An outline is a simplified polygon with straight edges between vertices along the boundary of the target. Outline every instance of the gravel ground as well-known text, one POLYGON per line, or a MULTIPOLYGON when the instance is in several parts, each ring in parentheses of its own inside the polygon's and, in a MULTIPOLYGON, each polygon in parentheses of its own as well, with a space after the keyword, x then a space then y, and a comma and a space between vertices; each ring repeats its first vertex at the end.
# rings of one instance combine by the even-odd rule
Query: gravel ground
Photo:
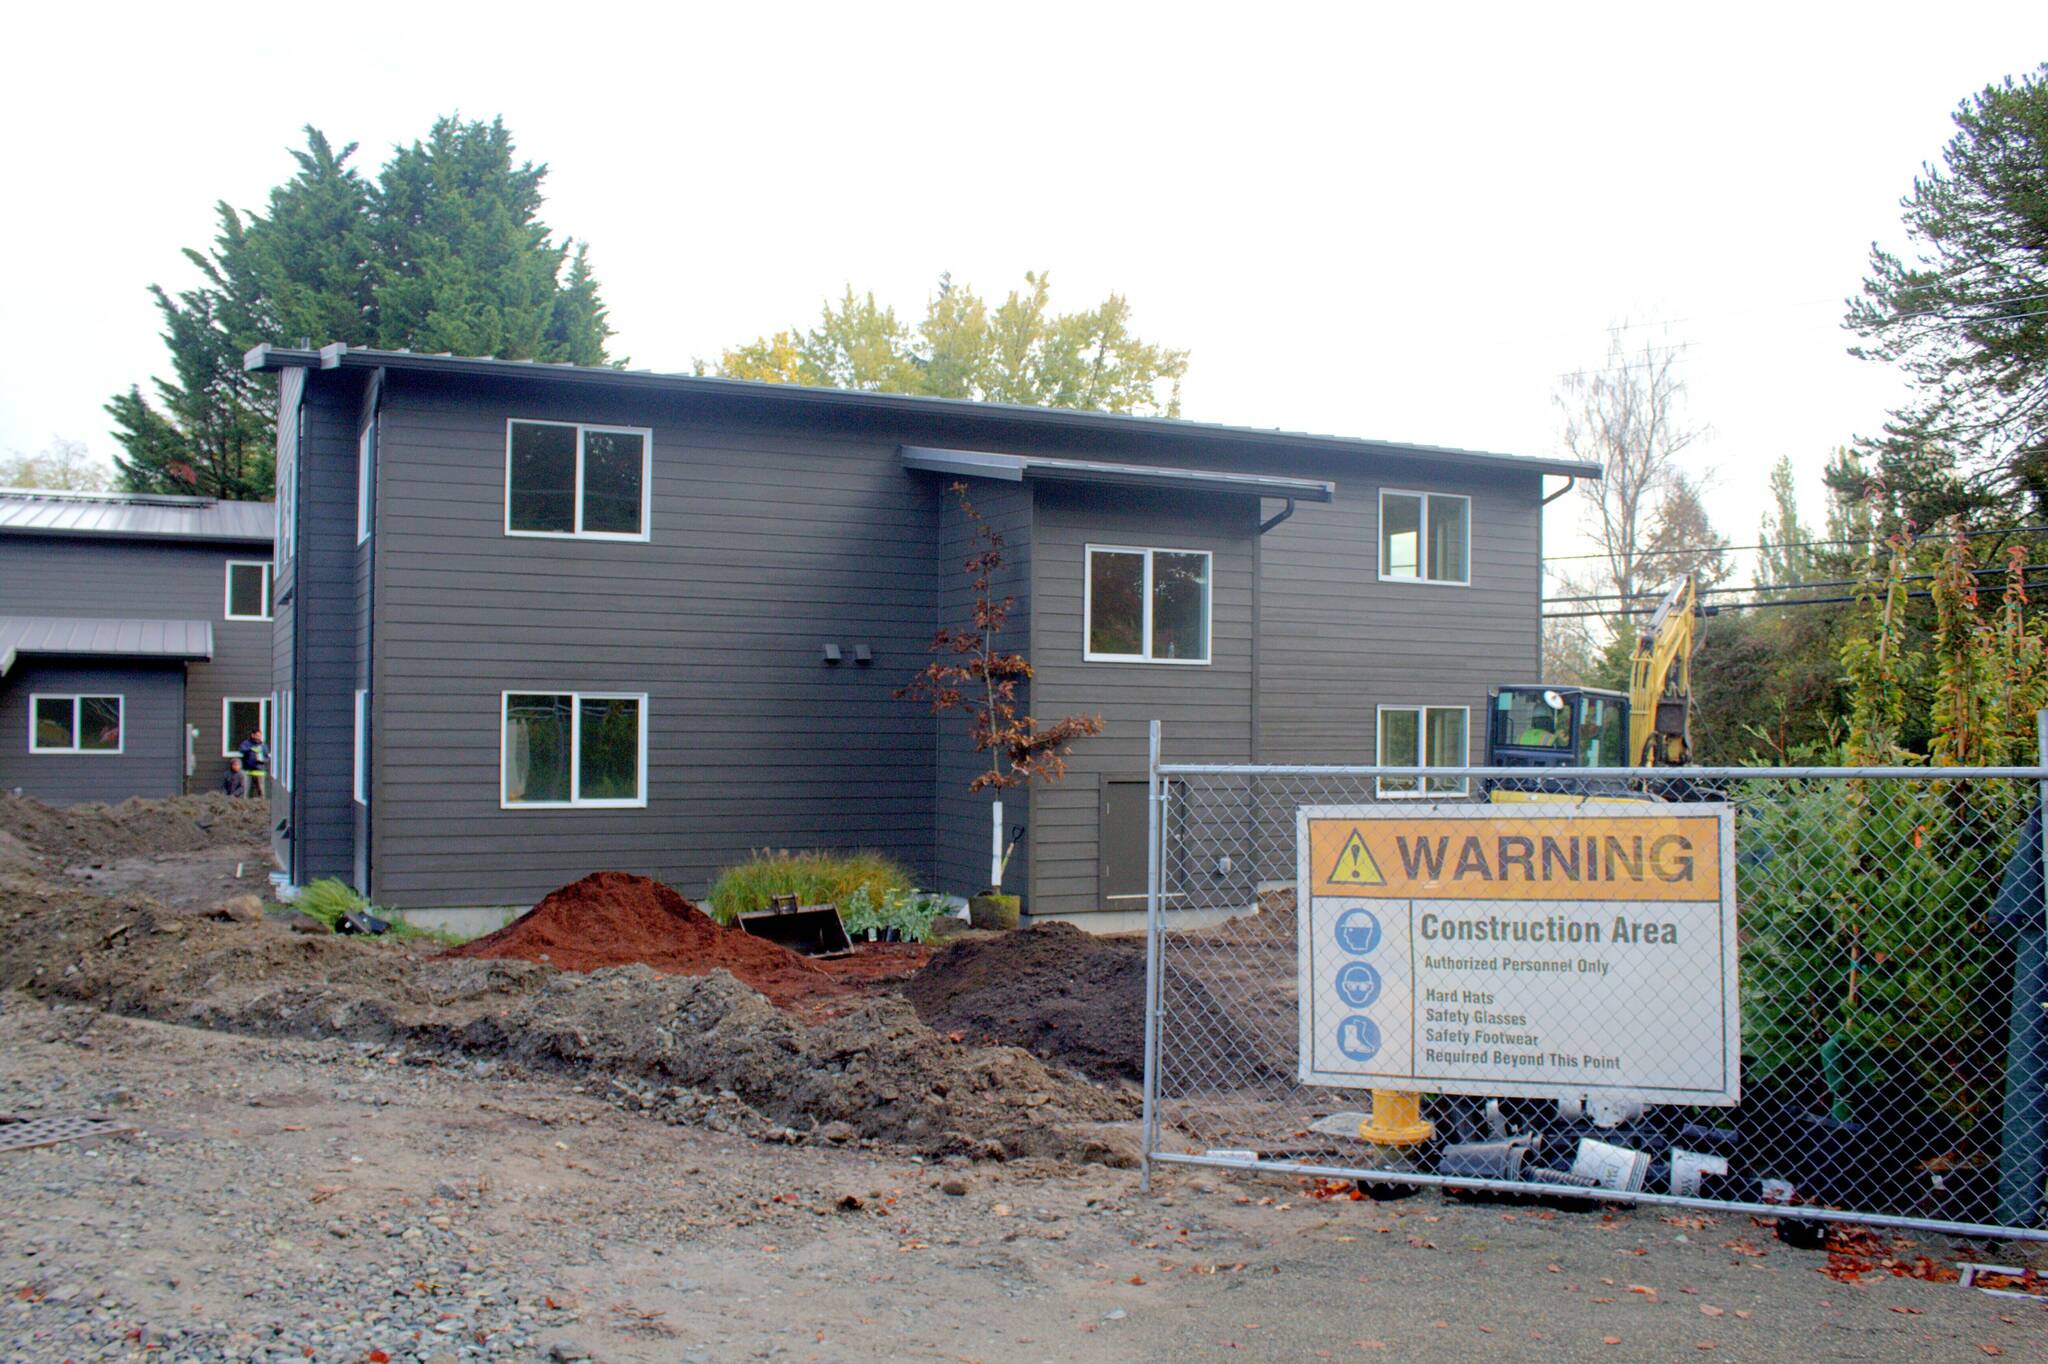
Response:
POLYGON ((1943 1285, 1888 1277, 1842 1285, 1818 1273, 1825 1257, 1784 1247, 1743 1219, 1668 1219, 1652 1213, 1556 1214, 1488 1205, 1314 1201, 1296 1185, 1164 1176, 1158 1197, 1140 1197, 1132 1171, 1039 1162, 927 1163, 896 1153, 770 1143, 717 1129, 718 1097, 656 1115, 485 1059, 463 1063, 343 1042, 247 1038, 48 1005, 0 994, 0 1112, 109 1112, 141 1127, 140 1135, 0 1155, 0 1359, 452 1361, 475 1359, 732 1360, 1524 1357, 1811 1359, 2039 1357, 2048 1345, 2048 1311, 1943 1285))

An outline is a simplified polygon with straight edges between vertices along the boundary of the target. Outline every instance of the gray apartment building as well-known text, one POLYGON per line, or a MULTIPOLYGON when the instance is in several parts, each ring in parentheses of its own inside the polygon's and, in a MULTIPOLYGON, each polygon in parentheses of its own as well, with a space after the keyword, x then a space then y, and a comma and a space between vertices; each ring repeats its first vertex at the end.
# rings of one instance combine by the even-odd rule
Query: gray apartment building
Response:
POLYGON ((927 662, 935 629, 965 623, 970 529, 948 489, 961 482, 1007 539, 1003 589, 1017 600, 1005 641, 1034 665, 1026 706, 1035 716, 1102 715, 1106 731, 1076 748, 1064 782, 1006 796, 1006 822, 1023 829, 1005 887, 1024 896, 1026 913, 1108 925, 1143 907, 1146 722, 1161 719, 1175 761, 1464 763, 1478 751, 1488 689, 1538 677, 1542 499, 1599 468, 1573 462, 1066 410, 330 346, 317 351, 258 347, 247 365, 281 376, 275 644, 279 854, 292 882, 337 875, 394 909, 450 910, 518 907, 598 868, 643 872, 700 895, 718 868, 759 848, 872 847, 896 856, 935 889, 970 894, 988 881, 990 820, 960 716, 937 717, 894 694, 927 662))
POLYGON ((55 803, 165 796, 216 788, 233 749, 251 729, 270 730, 274 508, 266 503, 149 495, 0 490, 0 787, 55 803))

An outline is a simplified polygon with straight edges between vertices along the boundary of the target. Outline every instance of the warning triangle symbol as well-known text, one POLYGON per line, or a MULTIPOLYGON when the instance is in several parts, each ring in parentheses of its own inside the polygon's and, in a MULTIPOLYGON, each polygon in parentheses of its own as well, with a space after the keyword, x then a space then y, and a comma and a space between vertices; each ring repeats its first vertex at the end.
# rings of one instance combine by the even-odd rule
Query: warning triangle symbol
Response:
POLYGON ((1369 851, 1359 829, 1354 827, 1339 853, 1332 871, 1327 880, 1330 885, 1380 886, 1386 883, 1369 851))

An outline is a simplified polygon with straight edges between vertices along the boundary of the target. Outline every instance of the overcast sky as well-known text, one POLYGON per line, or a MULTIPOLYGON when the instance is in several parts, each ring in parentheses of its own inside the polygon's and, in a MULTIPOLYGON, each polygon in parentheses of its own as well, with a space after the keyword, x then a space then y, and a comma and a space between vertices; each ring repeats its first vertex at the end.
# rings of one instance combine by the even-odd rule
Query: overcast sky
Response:
MULTIPOLYGON (((1858 288, 1873 238, 1898 244, 1898 200, 1947 139, 1959 100, 2048 56, 2048 5, 1816 6, 1435 7, 1167 6, 1146 10, 1098 2, 1082 5, 492 7, 356 4, 342 8, 150 7, 124 17, 97 7, 38 7, 9 20, 14 60, 0 98, 11 201, 0 227, 9 272, 0 337, 0 453, 73 438, 111 454, 104 400, 164 365, 148 283, 191 284, 179 248, 209 241, 216 199, 252 208, 288 173, 303 123, 360 145, 366 173, 443 113, 505 117, 525 155, 549 165, 547 221, 589 243, 623 352, 638 366, 676 370, 757 333, 813 320, 822 298, 853 282, 915 318, 941 270, 998 298, 1030 268, 1051 271, 1055 306, 1086 307, 1112 288, 1129 296, 1141 335, 1191 349, 1186 417, 1538 454, 1557 449, 1559 376, 1606 360, 1610 325, 1626 321, 1630 345, 1679 346, 1701 462, 1717 471, 1709 506, 1732 541, 1753 541, 1768 465, 1790 454, 1811 497, 1829 449, 1875 427, 1900 390, 1885 369, 1847 357, 1841 302, 1858 288)), ((1569 548, 1568 502, 1552 510, 1552 549, 1569 548)))

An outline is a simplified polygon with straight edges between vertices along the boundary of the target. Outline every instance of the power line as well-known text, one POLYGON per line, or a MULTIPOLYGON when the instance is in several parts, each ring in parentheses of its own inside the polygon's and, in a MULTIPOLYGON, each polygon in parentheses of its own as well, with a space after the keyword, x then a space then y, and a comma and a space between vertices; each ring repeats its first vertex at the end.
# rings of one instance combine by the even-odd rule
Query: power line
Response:
MULTIPOLYGON (((1859 599, 1854 594, 1812 598, 1767 600, 1723 603, 1707 608, 1705 614, 1717 614, 1722 611, 1781 608, 1854 603, 1859 599)), ((1618 608, 1602 611, 1547 613, 1539 618, 1544 621, 1593 618, 1608 619, 1618 615, 1651 615, 1659 608, 1646 606, 1618 608)), ((1928 590, 1914 590, 1900 594, 1907 599, 1931 599, 1935 593, 1928 590)), ((2032 567, 2028 572, 2048 572, 2048 564, 2032 567)), ((2048 583, 2048 579, 2028 579, 2037 585, 2048 583)))
MULTIPOLYGON (((1639 559, 1688 555, 1709 555, 1726 552, 1778 549, 1860 546, 1881 543, 1888 537, 1875 536, 1862 538, 1813 540, 1796 542, 1693 546, 1668 549, 1647 549, 1637 551, 1632 558, 1639 559)), ((1981 538, 2000 535, 2035 534, 2048 533, 2048 524, 1960 532, 1965 538, 1981 538)), ((1543 563, 1610 559, 1614 557, 1602 552, 1580 554, 1544 556, 1543 563)), ((1947 538, 1931 535, 1925 538, 1947 538)))
MULTIPOLYGON (((1761 584, 1698 588, 1695 593, 1700 596, 1742 594, 1768 591, 1775 592, 1861 586, 1862 579, 1835 579, 1776 584, 1761 584)), ((1603 601, 1627 601, 1662 597, 1663 591, 1650 590, 1627 594, 1615 593, 1599 593, 1576 596, 1546 598, 1549 603, 1583 603, 1603 601)), ((2008 574, 2012 570, 2007 566, 1993 565, 1966 570, 1972 578, 2008 574)), ((1900 575, 1899 581, 1930 581, 1940 576, 1937 572, 1900 575)), ((2026 570, 2048 569, 2048 565, 2027 565, 2026 570)))

